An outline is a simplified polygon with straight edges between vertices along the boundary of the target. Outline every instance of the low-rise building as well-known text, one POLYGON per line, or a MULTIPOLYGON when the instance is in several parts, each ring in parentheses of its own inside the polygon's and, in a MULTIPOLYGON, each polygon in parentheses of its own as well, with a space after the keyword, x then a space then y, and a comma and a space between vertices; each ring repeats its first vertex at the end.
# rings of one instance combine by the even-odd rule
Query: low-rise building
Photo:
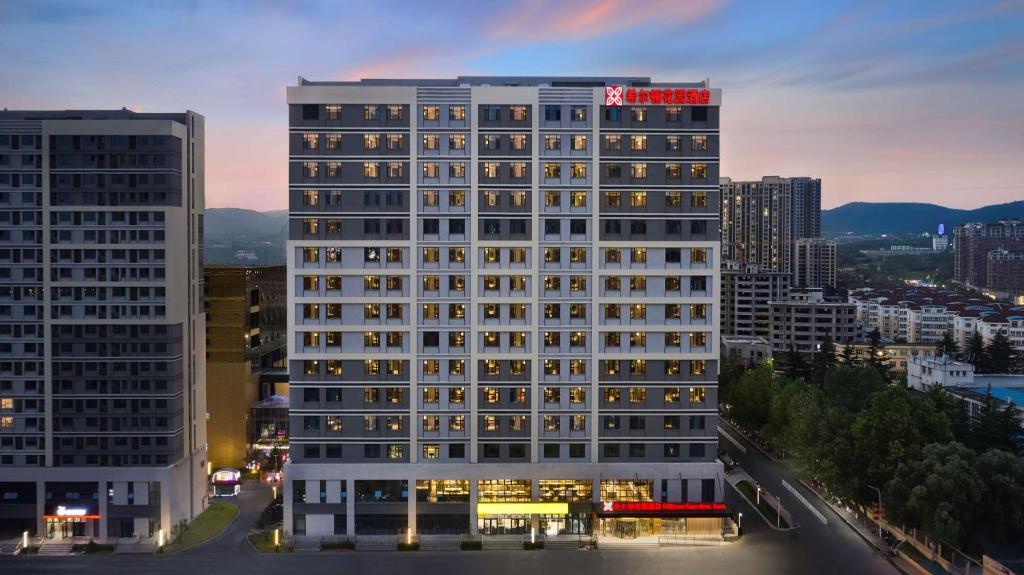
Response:
POLYGON ((817 351, 828 334, 837 344, 854 343, 861 339, 861 331, 856 320, 856 305, 845 302, 826 301, 821 289, 808 289, 791 292, 788 300, 770 302, 772 313, 771 318, 771 343, 774 351, 786 351, 792 349, 807 353, 817 351))
MULTIPOLYGON (((914 344, 892 343, 883 339, 884 346, 881 351, 883 359, 889 365, 891 373, 906 373, 908 369, 908 362, 912 356, 932 356, 935 352, 935 344, 914 344)), ((870 345, 866 343, 858 343, 849 345, 857 358, 864 358, 868 352, 870 345)), ((842 352, 842 346, 837 346, 837 356, 842 352)))
POLYGON ((743 366, 756 366, 761 364, 772 357, 772 350, 770 342, 765 338, 757 336, 735 335, 722 335, 721 340, 721 348, 724 357, 735 357, 743 366))
POLYGON ((766 339, 770 338, 771 310, 769 302, 788 299, 792 275, 784 272, 760 270, 757 265, 744 265, 737 262, 727 262, 723 265, 722 276, 721 317, 722 332, 729 335, 746 336, 758 336, 766 339))
POLYGON ((974 366, 969 363, 957 361, 945 356, 929 356, 922 355, 910 357, 907 366, 907 385, 912 389, 923 391, 935 386, 946 387, 956 386, 969 387, 973 385, 974 379, 974 366))

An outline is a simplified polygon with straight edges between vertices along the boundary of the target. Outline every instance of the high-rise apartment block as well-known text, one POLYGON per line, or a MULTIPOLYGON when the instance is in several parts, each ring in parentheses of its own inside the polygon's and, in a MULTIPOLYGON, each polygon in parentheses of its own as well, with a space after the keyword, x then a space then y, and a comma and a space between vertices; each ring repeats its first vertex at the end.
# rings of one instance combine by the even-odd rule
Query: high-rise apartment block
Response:
POLYGON ((296 536, 457 533, 616 532, 615 522, 628 515, 635 531, 721 533, 724 515, 722 466, 716 459, 719 268, 718 192, 720 92, 701 84, 653 84, 648 78, 464 77, 434 80, 300 81, 288 89, 290 222, 288 250, 290 461, 286 470, 285 527, 296 536))
POLYGON ((0 505, 0 539, 27 530, 47 538, 154 537, 201 512, 206 502, 205 380, 202 235, 204 202, 204 121, 193 112, 167 114, 77 110, 73 111, 0 111, 0 488, 6 505, 0 505))
POLYGON ((261 398, 260 375, 267 370, 286 369, 286 266, 280 265, 247 267, 225 266, 205 266, 206 349, 208 381, 207 390, 207 422, 210 451, 209 458, 215 468, 244 466, 250 445, 251 409, 261 398))
POLYGON ((802 238, 794 241, 794 262, 793 285, 799 288, 834 288, 836 284, 836 256, 837 246, 835 241, 818 238, 802 238))
POLYGON ((820 236, 821 179, 769 176, 757 181, 733 181, 729 178, 721 178, 721 226, 723 259, 756 266, 763 271, 793 272, 795 253, 795 241, 801 238, 814 238, 820 236))
MULTIPOLYGON (((1014 252, 1024 250, 1024 224, 1018 220, 1005 220, 995 223, 969 223, 957 225, 954 230, 954 281, 978 288, 988 288, 997 283, 1006 286, 1006 275, 1000 262, 1013 260, 1003 256, 1001 251, 1014 252), (995 265, 991 267, 989 254, 994 251, 1000 252, 993 259, 995 265), (993 274, 989 274, 990 266, 993 274)), ((1007 291, 1024 291, 1024 286, 1015 286, 1019 289, 1007 291)))

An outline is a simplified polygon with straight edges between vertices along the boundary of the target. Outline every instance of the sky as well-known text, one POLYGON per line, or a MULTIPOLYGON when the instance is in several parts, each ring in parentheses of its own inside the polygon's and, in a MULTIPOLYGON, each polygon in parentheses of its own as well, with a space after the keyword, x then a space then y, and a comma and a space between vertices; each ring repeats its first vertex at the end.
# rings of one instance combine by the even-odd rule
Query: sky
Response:
POLYGON ((891 0, 880 1, 574 0, 337 2, 288 0, 214 1, 107 0, 100 2, 44 0, 1 0, 0 5, 0 107, 15 109, 127 108, 142 112, 196 111, 206 116, 207 207, 287 208, 286 88, 301 76, 313 80, 452 77, 460 75, 640 75, 659 81, 709 80, 723 91, 721 173, 734 179, 757 179, 765 175, 821 177, 824 208, 856 201, 929 202, 963 209, 1024 199, 1024 0, 995 1, 891 0))

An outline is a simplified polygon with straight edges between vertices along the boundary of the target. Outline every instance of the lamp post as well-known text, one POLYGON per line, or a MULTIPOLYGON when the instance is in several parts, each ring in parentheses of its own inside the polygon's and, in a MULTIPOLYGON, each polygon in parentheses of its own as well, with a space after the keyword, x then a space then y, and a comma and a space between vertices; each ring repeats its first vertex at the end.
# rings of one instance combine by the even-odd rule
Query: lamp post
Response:
POLYGON ((742 520, 743 514, 744 513, 740 512, 738 514, 738 529, 742 530, 742 520))
POLYGON ((762 489, 759 483, 759 481, 756 485, 756 502, 759 507, 760 504, 760 496, 762 489))
POLYGON ((876 519, 878 526, 878 533, 880 540, 882 537, 882 528, 881 524, 882 510, 882 505, 881 492, 879 488, 874 486, 867 486, 876 491, 878 495, 878 516, 876 519))
POLYGON ((25 549, 29 546, 29 533, 26 529, 23 534, 22 548, 25 549))

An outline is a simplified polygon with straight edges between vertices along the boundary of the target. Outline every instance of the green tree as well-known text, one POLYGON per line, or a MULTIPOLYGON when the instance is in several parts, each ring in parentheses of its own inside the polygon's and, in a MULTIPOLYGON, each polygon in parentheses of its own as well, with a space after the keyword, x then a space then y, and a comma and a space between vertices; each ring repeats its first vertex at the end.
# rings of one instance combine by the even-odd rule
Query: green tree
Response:
POLYGON ((828 371, 834 367, 837 362, 835 345, 830 334, 826 334, 822 342, 819 350, 814 354, 811 369, 811 381, 816 385, 823 386, 825 377, 828 371))
POLYGON ((723 398, 728 396, 729 389, 739 380, 745 371, 745 368, 739 360, 739 353, 733 349, 730 353, 723 357, 719 374, 719 393, 723 398))
POLYGON ((851 344, 846 344, 843 349, 840 358, 844 364, 849 365, 854 365, 858 363, 857 353, 851 344))
POLYGON ((789 377, 795 379, 808 379, 811 373, 811 370, 802 353, 798 352, 794 345, 790 345, 789 350, 785 353, 783 365, 779 368, 789 377))
POLYGON ((979 332, 975 331, 967 343, 964 353, 964 361, 971 363, 974 367, 976 373, 991 373, 990 368, 987 351, 986 351, 983 338, 979 332))
POLYGON ((977 458, 978 474, 983 478, 985 485, 985 495, 981 512, 985 520, 982 527, 986 536, 998 542, 1005 543, 1021 541, 1024 536, 1024 459, 1001 450, 988 450, 977 458))
POLYGON ((871 497, 868 485, 883 485, 892 478, 899 464, 906 459, 916 457, 926 442, 945 442, 952 439, 951 425, 948 417, 938 409, 927 397, 911 395, 905 387, 892 386, 872 395, 869 405, 857 414, 851 428, 857 470, 854 474, 856 483, 854 490, 861 501, 868 501, 871 497))
POLYGON ((1007 336, 1000 332, 995 335, 990 341, 985 349, 985 352, 990 372, 1000 374, 1007 374, 1014 371, 1016 360, 1016 353, 1010 341, 1007 336))
POLYGON ((875 369, 884 380, 888 380, 889 370, 891 366, 885 356, 885 346, 882 342, 879 330, 875 327, 868 335, 868 340, 869 346, 867 350, 866 364, 875 369))
POLYGON ((922 394, 938 411, 944 414, 950 422, 950 427, 954 440, 968 445, 970 440, 971 426, 970 418, 965 403, 950 395, 939 385, 933 385, 922 394))
POLYGON ((738 381, 730 387, 728 397, 728 412, 740 425, 749 430, 760 432, 769 419, 770 411, 773 380, 773 369, 767 365, 762 365, 754 369, 746 371, 738 381))
POLYGON ((887 484, 883 504, 886 518, 898 525, 920 528, 934 538, 961 546, 971 541, 983 516, 981 509, 985 498, 984 483, 977 466, 977 456, 960 443, 933 443, 924 447, 921 457, 908 459, 899 465, 892 480, 887 484))
POLYGON ((1004 406, 1000 400, 992 395, 990 385, 981 401, 981 405, 972 419, 969 446, 980 452, 989 449, 999 449, 1011 452, 1017 452, 1017 443, 1015 437, 1022 432, 1017 416, 1018 409, 1012 401, 1004 406))
POLYGON ((793 403, 810 392, 810 385, 802 380, 795 380, 784 377, 776 377, 772 385, 771 400, 768 421, 762 430, 763 437, 773 445, 787 449, 790 442, 789 436, 792 426, 793 403))
POLYGON ((883 390, 885 385, 878 371, 868 366, 856 366, 838 365, 826 374, 823 397, 830 403, 836 404, 852 414, 856 414, 868 404, 872 394, 883 390))
POLYGON ((959 359, 961 356, 959 347, 951 332, 950 331, 946 331, 941 341, 936 346, 936 356, 944 356, 955 359, 959 359))

